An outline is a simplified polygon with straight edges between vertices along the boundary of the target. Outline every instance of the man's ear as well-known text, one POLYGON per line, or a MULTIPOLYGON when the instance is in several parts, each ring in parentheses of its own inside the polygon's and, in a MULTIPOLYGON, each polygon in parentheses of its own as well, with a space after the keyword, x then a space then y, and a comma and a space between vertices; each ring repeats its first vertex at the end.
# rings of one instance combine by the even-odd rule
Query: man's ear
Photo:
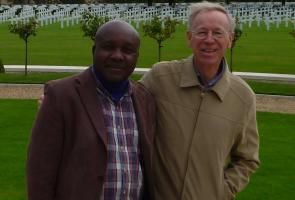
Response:
POLYGON ((232 43, 234 38, 235 33, 230 33, 229 36, 229 40, 227 49, 228 47, 229 49, 232 47, 232 43))
POLYGON ((189 31, 186 32, 187 40, 187 44, 189 48, 192 48, 191 43, 192 37, 193 37, 191 32, 189 31))

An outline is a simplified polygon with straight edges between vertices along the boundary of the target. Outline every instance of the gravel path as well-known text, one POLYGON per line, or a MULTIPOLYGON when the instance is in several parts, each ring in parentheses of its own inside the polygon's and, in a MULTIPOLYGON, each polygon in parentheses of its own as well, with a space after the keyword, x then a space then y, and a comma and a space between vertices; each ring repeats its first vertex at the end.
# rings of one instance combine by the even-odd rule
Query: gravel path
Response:
MULTIPOLYGON (((271 112, 286 113, 295 114, 295 96, 289 96, 267 95, 261 95, 259 93, 256 97, 257 101, 257 110, 260 111, 267 112, 271 112)), ((41 84, 35 84, 31 85, 27 84, 0 84, 0 99, 38 99, 43 92, 43 85, 41 84)))

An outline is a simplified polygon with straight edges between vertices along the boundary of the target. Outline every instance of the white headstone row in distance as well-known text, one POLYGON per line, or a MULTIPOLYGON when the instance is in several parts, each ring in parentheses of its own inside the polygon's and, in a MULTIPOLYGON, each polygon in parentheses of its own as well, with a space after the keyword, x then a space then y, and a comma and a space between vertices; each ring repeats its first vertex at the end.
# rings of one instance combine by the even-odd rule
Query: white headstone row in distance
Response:
MULTIPOLYGON (((148 7, 147 4, 141 3, 135 4, 70 4, 36 5, 28 5, 0 6, 0 23, 8 21, 15 23, 19 21, 28 21, 30 18, 35 16, 39 22, 41 26, 47 25, 53 23, 60 22, 62 28, 79 23, 81 15, 84 11, 90 11, 90 12, 100 16, 106 16, 112 19, 120 19, 129 22, 134 22, 138 28, 140 23, 151 19, 154 15, 158 15, 161 18, 170 17, 170 18, 179 20, 186 24, 187 20, 187 9, 190 4, 182 3, 177 4, 173 7, 169 7, 168 3, 158 3, 148 7), (16 12, 20 10, 21 10, 17 16, 16 12)), ((273 23, 278 28, 283 22, 286 27, 292 22, 295 30, 295 2, 286 2, 286 6, 281 6, 281 2, 263 2, 241 3, 232 3, 228 5, 225 5, 227 9, 234 18, 239 18, 240 28, 242 28, 247 23, 250 28, 255 23, 259 26, 264 23, 268 31, 273 23)))

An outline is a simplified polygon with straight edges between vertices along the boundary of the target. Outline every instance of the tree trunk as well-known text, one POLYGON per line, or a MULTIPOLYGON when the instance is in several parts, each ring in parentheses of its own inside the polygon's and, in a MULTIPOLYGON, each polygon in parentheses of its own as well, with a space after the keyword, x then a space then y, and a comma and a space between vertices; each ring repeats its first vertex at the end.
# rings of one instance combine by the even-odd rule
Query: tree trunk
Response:
POLYGON ((234 47, 230 48, 230 70, 232 73, 233 69, 233 48, 234 47))
POLYGON ((27 44, 28 42, 26 37, 25 42, 25 49, 26 47, 25 54, 25 76, 27 76, 27 44))
POLYGON ((162 47, 161 42, 158 42, 158 62, 162 61, 161 60, 161 49, 162 47))

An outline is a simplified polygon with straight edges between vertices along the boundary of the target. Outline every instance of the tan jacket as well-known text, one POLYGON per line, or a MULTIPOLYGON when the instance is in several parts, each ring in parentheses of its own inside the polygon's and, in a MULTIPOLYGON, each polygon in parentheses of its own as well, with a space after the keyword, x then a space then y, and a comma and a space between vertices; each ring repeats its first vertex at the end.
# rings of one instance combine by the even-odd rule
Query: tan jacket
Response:
POLYGON ((157 127, 153 160, 154 192, 157 200, 226 200, 233 199, 236 193, 243 189, 249 181, 249 177, 257 168, 259 164, 258 152, 259 146, 259 139, 256 122, 255 95, 249 87, 243 80, 226 70, 219 82, 209 91, 202 91, 193 67, 192 57, 184 60, 158 63, 144 77, 142 82, 155 96, 157 108, 157 127))

